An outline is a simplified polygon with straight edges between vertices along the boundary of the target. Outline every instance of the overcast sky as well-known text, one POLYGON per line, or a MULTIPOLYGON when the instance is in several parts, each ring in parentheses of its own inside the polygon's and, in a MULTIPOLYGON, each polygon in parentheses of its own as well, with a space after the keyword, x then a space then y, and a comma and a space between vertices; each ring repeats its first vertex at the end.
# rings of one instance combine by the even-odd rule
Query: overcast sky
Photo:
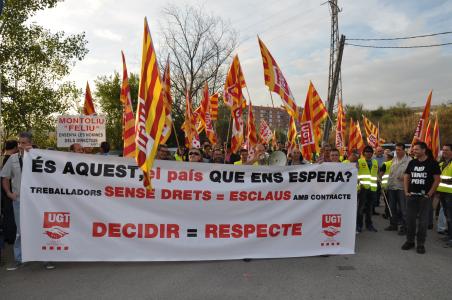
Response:
MULTIPOLYGON (((168 1, 120 0, 66 0, 55 8, 41 13, 34 18, 36 22, 53 31, 62 30, 68 33, 86 32, 89 52, 82 62, 78 62, 69 79, 75 81, 79 87, 84 89, 87 79, 93 87, 96 76, 112 74, 114 70, 121 71, 120 49, 125 51, 129 71, 138 73, 140 66, 140 56, 144 16, 148 17, 151 33, 159 48, 159 24, 163 23, 161 11, 169 2, 179 6, 190 4, 201 5, 208 11, 230 21, 239 34, 240 45, 236 51, 239 56, 252 99, 254 104, 271 105, 269 93, 263 81, 263 67, 256 35, 261 37, 284 73, 298 105, 304 105, 309 80, 313 81, 324 102, 327 97, 330 32, 330 17, 328 5, 320 5, 327 0, 286 0, 282 1, 266 0, 168 1)), ((433 104, 452 101, 452 45, 442 47, 419 49, 372 49, 345 46, 342 68, 343 96, 345 104, 363 104, 365 108, 372 109, 381 105, 386 107, 402 101, 411 106, 423 106, 429 90, 433 89, 433 104)), ((442 0, 337 0, 342 10, 339 16, 339 30, 349 38, 379 38, 407 36, 448 31, 452 31, 452 1, 442 0)), ((420 45, 452 42, 452 34, 399 42, 366 42, 373 45, 420 45)))

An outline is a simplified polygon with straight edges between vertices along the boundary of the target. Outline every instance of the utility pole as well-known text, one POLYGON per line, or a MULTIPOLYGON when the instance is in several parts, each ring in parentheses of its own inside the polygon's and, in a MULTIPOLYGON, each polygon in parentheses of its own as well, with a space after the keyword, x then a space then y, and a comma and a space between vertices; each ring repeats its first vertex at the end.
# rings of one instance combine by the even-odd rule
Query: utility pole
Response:
MULTIPOLYGON (((328 87, 328 91, 327 108, 329 116, 332 117, 336 98, 342 98, 342 90, 341 73, 340 71, 343 47, 345 42, 345 35, 344 37, 344 42, 340 44, 339 38, 338 13, 341 11, 337 4, 337 0, 330 0, 324 3, 330 4, 331 18, 330 52, 329 72, 328 87)), ((331 129, 333 125, 331 119, 327 119, 325 123, 323 139, 323 142, 328 142, 331 129)))

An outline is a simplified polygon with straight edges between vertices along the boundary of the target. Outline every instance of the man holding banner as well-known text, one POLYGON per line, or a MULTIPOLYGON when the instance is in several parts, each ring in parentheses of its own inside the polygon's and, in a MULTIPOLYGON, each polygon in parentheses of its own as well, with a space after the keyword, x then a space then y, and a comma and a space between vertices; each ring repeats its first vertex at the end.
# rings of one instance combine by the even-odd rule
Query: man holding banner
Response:
MULTIPOLYGON (((19 152, 11 156, 3 167, 0 176, 2 179, 2 187, 5 191, 6 194, 13 202, 14 215, 17 229, 16 238, 14 245, 14 256, 15 262, 7 268, 8 271, 12 271, 22 266, 22 248, 21 244, 20 211, 20 193, 24 151, 32 148, 32 136, 29 132, 24 132, 19 135, 19 140, 18 144, 19 152)), ((55 267, 48 263, 44 265, 46 269, 54 269, 55 267)))

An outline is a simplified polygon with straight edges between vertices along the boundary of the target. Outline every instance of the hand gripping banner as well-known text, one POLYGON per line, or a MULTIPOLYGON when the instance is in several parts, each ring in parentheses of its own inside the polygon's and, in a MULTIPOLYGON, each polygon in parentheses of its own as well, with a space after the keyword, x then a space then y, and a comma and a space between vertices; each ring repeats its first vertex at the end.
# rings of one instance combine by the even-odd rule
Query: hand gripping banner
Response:
POLYGON ((353 254, 355 246, 356 200, 357 171, 353 164, 328 163, 297 166, 243 166, 167 161, 156 161, 151 174, 154 190, 146 190, 142 184, 142 173, 133 159, 42 150, 32 150, 25 155, 21 191, 21 218, 23 257, 24 261, 174 261, 296 257, 330 254, 353 254))

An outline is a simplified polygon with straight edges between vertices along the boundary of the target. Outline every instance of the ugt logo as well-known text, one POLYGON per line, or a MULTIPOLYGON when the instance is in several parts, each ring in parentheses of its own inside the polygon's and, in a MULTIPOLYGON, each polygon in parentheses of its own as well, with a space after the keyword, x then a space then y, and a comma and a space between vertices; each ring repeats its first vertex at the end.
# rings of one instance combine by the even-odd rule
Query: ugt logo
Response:
POLYGON ((322 217, 322 231, 328 238, 332 238, 337 235, 340 231, 341 223, 341 214, 324 214, 322 217))
POLYGON ((70 226, 70 212, 44 212, 44 223, 43 221, 44 234, 45 234, 52 239, 58 240, 68 234, 67 230, 70 226))

